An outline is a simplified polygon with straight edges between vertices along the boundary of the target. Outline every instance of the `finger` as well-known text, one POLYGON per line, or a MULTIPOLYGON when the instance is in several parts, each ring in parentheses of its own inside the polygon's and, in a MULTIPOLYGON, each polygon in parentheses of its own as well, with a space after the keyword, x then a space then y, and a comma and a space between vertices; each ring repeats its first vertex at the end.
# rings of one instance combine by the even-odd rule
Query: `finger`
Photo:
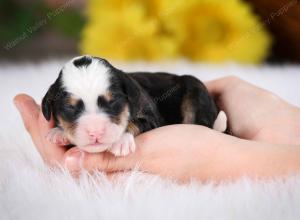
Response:
POLYGON ((31 136, 33 142, 39 152, 46 163, 53 165, 61 162, 64 154, 66 150, 63 147, 55 145, 47 141, 45 137, 53 126, 53 119, 49 122, 44 118, 40 110, 40 108, 33 99, 33 98, 25 94, 19 94, 14 98, 14 102, 21 115, 24 125, 27 130, 31 136))
POLYGON ((34 134, 38 132, 38 121, 40 110, 39 106, 36 103, 33 98, 25 94, 20 94, 14 97, 14 103, 17 108, 18 109, 23 121, 24 125, 26 129, 30 134, 34 134))
MULTIPOLYGON (((41 132, 45 137, 48 132, 53 126, 53 120, 49 122, 44 118, 40 110, 40 106, 35 102, 33 98, 25 94, 19 94, 14 98, 14 102, 21 115, 24 125, 27 131, 28 131, 32 138, 35 143, 39 139, 41 139, 41 132)), ((40 140, 37 142, 41 142, 40 140)))
POLYGON ((36 146, 40 152, 43 152, 45 156, 44 157, 45 162, 50 165, 55 165, 64 163, 63 162, 63 158, 66 151, 66 147, 56 144, 53 143, 48 140, 47 137, 49 133, 54 127, 54 121, 52 117, 51 117, 50 121, 47 121, 43 115, 41 111, 40 110, 39 116, 39 120, 38 118, 39 124, 40 133, 39 135, 41 139, 42 137, 42 142, 43 144, 36 146))
POLYGON ((228 88, 228 86, 232 86, 232 83, 234 83, 240 80, 238 77, 232 76, 228 76, 226 77, 225 77, 218 79, 205 82, 205 84, 210 94, 211 94, 214 96, 218 96, 223 93, 226 88, 228 88))
POLYGON ((97 170, 107 172, 113 172, 130 170, 134 168, 137 164, 136 153, 133 153, 125 157, 117 157, 108 152, 98 153, 88 153, 81 150, 75 147, 65 153, 64 160, 64 164, 66 168, 70 171, 74 173, 79 172, 82 168, 90 172, 97 170))

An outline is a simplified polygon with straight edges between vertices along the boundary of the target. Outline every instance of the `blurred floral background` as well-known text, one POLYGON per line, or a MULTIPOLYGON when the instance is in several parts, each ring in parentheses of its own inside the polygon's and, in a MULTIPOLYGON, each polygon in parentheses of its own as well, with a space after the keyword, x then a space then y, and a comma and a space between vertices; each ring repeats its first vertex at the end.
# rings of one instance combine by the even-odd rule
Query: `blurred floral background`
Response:
POLYGON ((0 39, 1 47, 0 60, 35 60, 53 57, 62 57, 80 54, 91 54, 115 60, 130 61, 140 60, 159 61, 178 59, 186 59, 199 62, 231 62, 248 63, 277 62, 300 62, 300 8, 298 0, 225 0, 85 0, 0 0, 0 39))

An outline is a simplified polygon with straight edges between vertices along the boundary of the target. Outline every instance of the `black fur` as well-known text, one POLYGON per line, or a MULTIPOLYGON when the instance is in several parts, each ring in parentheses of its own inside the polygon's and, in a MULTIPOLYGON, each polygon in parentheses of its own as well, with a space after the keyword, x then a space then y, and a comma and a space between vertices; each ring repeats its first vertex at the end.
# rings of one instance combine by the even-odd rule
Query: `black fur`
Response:
POLYGON ((62 77, 62 72, 60 72, 59 76, 55 82, 51 85, 48 91, 44 97, 42 101, 42 112, 45 118, 49 121, 52 114, 56 126, 60 126, 58 122, 58 116, 59 116, 66 121, 72 123, 70 122, 75 122, 76 119, 80 117, 80 115, 84 110, 84 104, 82 100, 81 100, 74 106, 68 104, 67 99, 69 98, 70 94, 63 88, 61 79, 62 77))
MULTIPOLYGON (((159 72, 155 73, 135 72, 128 75, 138 82, 141 87, 149 94, 152 101, 153 99, 163 121, 162 125, 177 124, 182 123, 184 115, 182 114, 181 107, 184 97, 188 97, 192 102, 192 106, 194 107, 195 117, 193 124, 197 124, 206 126, 212 128, 218 113, 218 109, 203 83, 195 77, 187 75, 179 76, 172 74, 159 72)), ((135 105, 139 108, 141 105, 135 105)))
POLYGON ((84 56, 80 58, 73 61, 73 64, 77 67, 88 66, 90 63, 91 65, 92 59, 93 58, 86 56, 84 56))
POLYGON ((124 96, 126 97, 126 103, 129 105, 130 115, 129 121, 135 124, 139 129, 141 133, 155 128, 163 125, 163 119, 160 114, 154 101, 151 97, 132 76, 123 72, 122 71, 112 67, 113 68, 111 72, 113 74, 110 91, 111 90, 113 94, 119 94, 117 98, 124 96))
POLYGON ((42 101, 42 111, 45 118, 49 121, 51 117, 54 113, 54 105, 57 101, 61 99, 62 91, 62 85, 61 80, 62 72, 60 72, 59 76, 56 80, 50 87, 47 92, 42 101))

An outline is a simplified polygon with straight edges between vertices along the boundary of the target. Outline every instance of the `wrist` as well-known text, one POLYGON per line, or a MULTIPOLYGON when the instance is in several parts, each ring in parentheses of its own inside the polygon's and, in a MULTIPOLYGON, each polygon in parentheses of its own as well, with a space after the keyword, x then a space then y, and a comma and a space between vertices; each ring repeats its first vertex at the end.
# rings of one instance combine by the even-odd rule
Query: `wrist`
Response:
POLYGON ((296 145, 300 145, 300 108, 291 105, 286 103, 282 107, 278 106, 280 110, 277 109, 276 115, 272 115, 257 133, 251 140, 261 141, 264 142, 274 144, 296 145))

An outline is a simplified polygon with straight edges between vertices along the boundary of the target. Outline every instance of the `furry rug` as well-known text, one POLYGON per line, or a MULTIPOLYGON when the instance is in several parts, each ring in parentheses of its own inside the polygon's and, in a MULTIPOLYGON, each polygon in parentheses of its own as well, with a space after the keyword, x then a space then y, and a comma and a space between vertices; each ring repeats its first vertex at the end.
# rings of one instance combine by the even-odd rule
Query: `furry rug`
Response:
MULTIPOLYGON (((49 86, 55 79, 64 60, 51 60, 35 64, 29 63, 15 64, 4 63, 0 64, 0 100, 1 105, 0 126, 0 219, 126 219, 268 219, 300 219, 300 177, 292 177, 284 179, 276 179, 266 182, 249 180, 245 178, 233 183, 224 183, 216 186, 210 183, 204 184, 193 182, 187 185, 180 185, 157 177, 135 172, 124 174, 113 183, 109 182, 103 174, 99 173, 92 177, 87 174, 83 175, 79 181, 73 180, 65 170, 50 170, 42 162, 22 124, 19 116, 12 103, 14 95, 21 92, 29 93, 39 102, 49 86)), ((116 66, 129 70, 147 70, 152 71, 161 70, 183 74, 192 74, 203 80, 207 80, 230 74, 234 74, 272 91, 295 105, 300 105, 300 66, 263 66, 259 67, 230 64, 219 66, 188 63, 184 61, 179 61, 175 63, 151 64, 142 63, 128 64, 116 64, 116 66)))

